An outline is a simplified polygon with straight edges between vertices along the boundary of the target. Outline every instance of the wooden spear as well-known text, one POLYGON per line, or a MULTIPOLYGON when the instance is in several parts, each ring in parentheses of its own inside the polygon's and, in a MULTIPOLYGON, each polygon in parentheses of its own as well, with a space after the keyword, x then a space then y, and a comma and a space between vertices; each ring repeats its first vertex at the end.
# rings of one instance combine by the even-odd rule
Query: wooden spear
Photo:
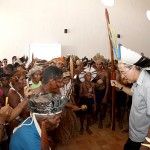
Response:
MULTIPOLYGON (((109 15, 107 9, 105 9, 105 14, 107 26, 108 31, 109 43, 110 47, 111 61, 111 80, 114 80, 116 75, 115 74, 114 58, 113 49, 112 42, 110 36, 110 27, 109 29, 110 25, 109 15)), ((112 121, 111 126, 112 124, 112 130, 115 130, 115 88, 116 87, 112 86, 112 121)))

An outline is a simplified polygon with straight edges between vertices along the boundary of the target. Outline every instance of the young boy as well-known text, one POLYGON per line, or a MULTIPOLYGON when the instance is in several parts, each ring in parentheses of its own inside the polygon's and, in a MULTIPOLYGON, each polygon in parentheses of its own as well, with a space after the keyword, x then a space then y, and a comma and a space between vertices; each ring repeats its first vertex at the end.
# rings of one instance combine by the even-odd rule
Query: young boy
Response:
POLYGON ((84 128, 83 129, 84 120, 87 120, 87 123, 86 130, 88 134, 92 134, 92 132, 89 127, 91 122, 91 119, 93 111, 96 111, 96 105, 94 87, 94 83, 91 82, 94 78, 96 75, 95 69, 90 67, 88 68, 86 68, 79 76, 80 80, 82 83, 80 85, 80 100, 79 105, 81 108, 84 104, 85 105, 87 106, 87 110, 83 111, 81 109, 80 118, 81 127, 80 130, 80 134, 83 134, 84 128), (94 109, 93 107, 94 105, 94 109))

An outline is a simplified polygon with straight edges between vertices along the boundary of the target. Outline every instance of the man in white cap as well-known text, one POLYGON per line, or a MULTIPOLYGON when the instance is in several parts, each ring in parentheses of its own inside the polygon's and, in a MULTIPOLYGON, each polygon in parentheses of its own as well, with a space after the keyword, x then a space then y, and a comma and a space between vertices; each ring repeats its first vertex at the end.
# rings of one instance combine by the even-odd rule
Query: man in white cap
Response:
POLYGON ((122 85, 115 80, 111 80, 111 85, 116 87, 118 88, 127 94, 132 96, 132 104, 129 119, 129 137, 125 145, 124 146, 124 150, 147 150, 147 148, 142 145, 141 144, 141 143, 146 142, 144 137, 150 137, 150 133, 148 133, 150 124, 150 76, 148 72, 143 68, 146 68, 150 66, 150 59, 135 52, 120 45, 120 49, 119 49, 117 58, 118 60, 118 68, 123 77, 130 83, 133 83, 133 86, 131 88, 125 87, 127 86, 122 85))

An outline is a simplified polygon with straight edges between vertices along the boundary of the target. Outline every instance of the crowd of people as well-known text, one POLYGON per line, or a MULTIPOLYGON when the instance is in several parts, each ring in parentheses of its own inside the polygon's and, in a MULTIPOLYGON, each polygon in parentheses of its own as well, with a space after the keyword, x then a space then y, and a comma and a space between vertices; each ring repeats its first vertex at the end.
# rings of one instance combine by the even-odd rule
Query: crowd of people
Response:
MULTIPOLYGON (((84 134, 84 129, 90 135, 94 132, 90 129, 91 124, 97 123, 98 128, 103 128, 103 120, 105 119, 108 106, 108 104, 111 105, 112 96, 111 93, 111 86, 115 86, 116 104, 116 116, 120 130, 124 129, 124 123, 123 121, 126 109, 129 115, 130 108, 131 108, 129 120, 129 138, 124 148, 126 150, 146 150, 147 148, 140 144, 146 142, 144 137, 149 136, 150 114, 149 106, 150 102, 149 92, 150 86, 149 73, 144 68, 150 66, 149 59, 142 55, 136 54, 137 57, 131 62, 124 60, 122 55, 122 61, 115 61, 115 70, 116 80, 111 80, 112 71, 111 68, 111 62, 99 54, 97 54, 90 60, 85 57, 81 59, 74 55, 55 58, 49 61, 36 59, 33 58, 32 62, 28 63, 28 58, 24 56, 20 58, 13 56, 12 58, 12 62, 9 64, 6 58, 0 61, 0 133, 1 149, 20 150, 29 149, 45 150, 52 149, 56 149, 58 143, 66 144, 74 137, 75 137, 79 134, 84 134), (86 128, 84 123, 86 120, 86 128)), ((107 127, 111 126, 111 116, 110 118, 110 122, 107 127)), ((109 114, 111 115, 111 108, 109 114)))

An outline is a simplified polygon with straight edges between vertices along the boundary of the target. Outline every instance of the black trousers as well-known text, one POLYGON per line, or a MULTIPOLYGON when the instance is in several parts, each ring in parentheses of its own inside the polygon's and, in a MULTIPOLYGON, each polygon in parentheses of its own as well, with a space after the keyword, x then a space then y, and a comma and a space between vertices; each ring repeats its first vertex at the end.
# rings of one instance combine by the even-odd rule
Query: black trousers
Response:
POLYGON ((124 150, 139 150, 141 146, 141 143, 143 142, 134 142, 129 138, 124 146, 124 150))

